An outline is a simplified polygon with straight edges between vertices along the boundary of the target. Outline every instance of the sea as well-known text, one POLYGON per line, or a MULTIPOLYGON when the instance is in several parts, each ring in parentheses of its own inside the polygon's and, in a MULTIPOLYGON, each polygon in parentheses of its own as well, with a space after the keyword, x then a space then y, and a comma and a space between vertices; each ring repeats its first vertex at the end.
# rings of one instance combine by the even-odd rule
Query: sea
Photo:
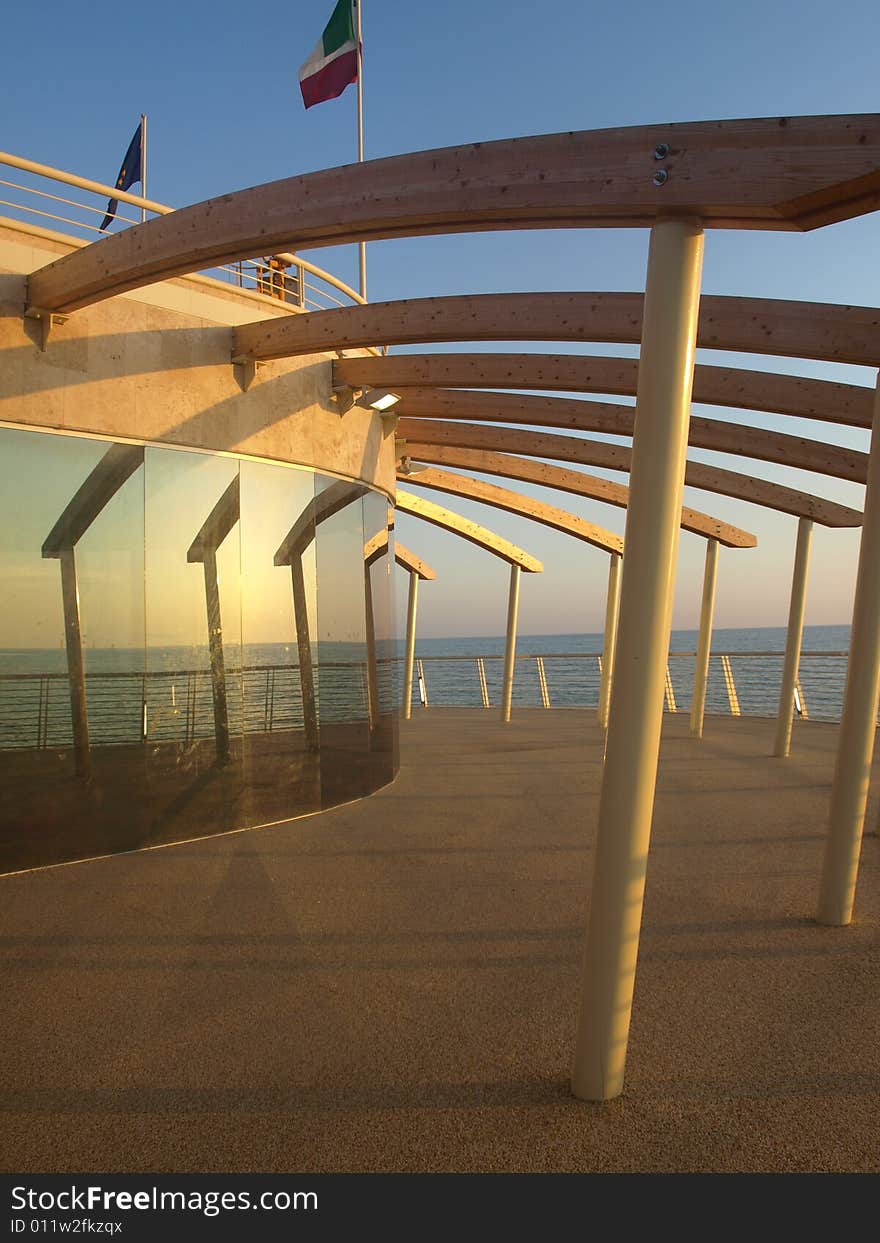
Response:
MULTIPOLYGON (((96 745, 145 741, 189 743, 214 732, 213 695, 208 645, 141 649, 91 648, 85 649, 86 691, 91 742, 96 745)), ((65 747, 72 741, 65 650, 0 649, 0 749, 65 747)), ((231 732, 259 732, 303 727, 303 710, 296 644, 227 645, 224 650, 227 708, 231 732)), ((603 635, 597 634, 522 635, 518 638, 513 707, 597 708, 603 635)), ((707 711, 773 717, 777 711, 786 631, 778 627, 714 630, 707 695, 707 711)), ((482 708, 500 703, 505 637, 499 636, 418 639, 416 647, 417 669, 413 690, 413 709, 447 706, 482 708)), ((836 721, 841 711, 850 627, 805 626, 796 706, 800 715, 816 720, 836 721)), ((319 643, 314 645, 315 688, 321 720, 361 719, 367 716, 368 680, 363 643, 319 643)), ((667 711, 689 711, 692 695, 697 631, 677 629, 671 636, 666 698, 667 711)), ((380 704, 400 705, 402 692, 403 642, 378 644, 380 704)))

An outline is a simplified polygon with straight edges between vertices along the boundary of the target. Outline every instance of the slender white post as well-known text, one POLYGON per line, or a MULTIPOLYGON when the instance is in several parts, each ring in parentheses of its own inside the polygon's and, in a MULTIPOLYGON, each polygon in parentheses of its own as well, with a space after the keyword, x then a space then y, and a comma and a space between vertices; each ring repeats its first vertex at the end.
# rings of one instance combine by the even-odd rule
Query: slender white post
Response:
MULTIPOLYGON (((145 200, 147 197, 147 161, 146 157, 147 153, 147 118, 145 114, 141 114, 141 167, 140 171, 141 175, 141 195, 145 200)), ((141 211, 142 222, 146 222, 146 208, 142 206, 141 211)))
POLYGON ((617 647, 615 656, 605 761, 598 817, 597 843, 572 1082, 573 1094, 587 1100, 608 1100, 622 1091, 633 994, 661 732, 674 577, 684 478, 703 249, 703 232, 698 220, 659 219, 652 229, 647 274, 617 647))
POLYGON ((408 601, 403 693, 403 715, 406 720, 411 719, 413 673, 414 667, 418 586, 418 574, 414 571, 410 571, 408 601))
POLYGON ((516 637, 521 566, 511 564, 505 658, 503 680, 501 714, 501 722, 510 722, 511 711, 512 691, 515 663, 516 637))
POLYGON ((823 924, 845 925, 851 922, 873 754, 880 687, 880 380, 879 376, 873 412, 873 425, 847 673, 831 802, 831 808, 817 918, 823 924))
MULTIPOLYGON (((363 66, 362 43, 362 8, 363 0, 354 0, 357 13, 357 27, 356 31, 357 47, 357 111, 358 133, 358 162, 364 162, 363 98, 363 66)), ((359 290, 362 297, 366 300, 366 244, 362 241, 359 245, 359 290)))
POLYGON ((790 747, 794 706, 794 693, 798 677, 811 540, 813 524, 811 520, 803 517, 799 520, 791 592, 787 634, 774 749, 773 755, 786 758, 790 752, 790 747))
POLYGON ((698 643, 696 659, 690 729, 691 735, 697 738, 702 738, 708 675, 717 574, 717 566, 719 545, 717 540, 708 538, 707 543, 698 643))
POLYGON ((602 659, 598 711, 598 720, 601 727, 607 729, 614 656, 617 634, 621 556, 613 553, 609 555, 609 569, 602 659))

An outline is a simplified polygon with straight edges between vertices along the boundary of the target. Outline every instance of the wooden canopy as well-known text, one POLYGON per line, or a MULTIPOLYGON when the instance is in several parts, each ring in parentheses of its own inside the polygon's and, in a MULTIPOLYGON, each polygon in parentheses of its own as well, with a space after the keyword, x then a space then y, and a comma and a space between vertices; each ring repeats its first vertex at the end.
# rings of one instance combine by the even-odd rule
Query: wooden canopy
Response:
MULTIPOLYGON (((372 303, 242 324, 233 331, 234 355, 261 360, 366 346, 455 341, 562 341, 636 344, 641 343, 644 294, 631 292, 536 292, 447 296, 372 303)), ((880 308, 750 298, 704 295, 700 301, 697 347, 872 366, 880 365, 880 308)))
POLYGON ((645 227, 669 212, 700 217, 706 227, 803 230, 855 217, 880 207, 880 115, 752 119, 660 125, 545 135, 415 153, 292 177, 223 196, 148 221, 55 261, 31 278, 29 304, 54 311, 69 311, 117 293, 169 277, 259 255, 374 239, 484 230, 574 227, 645 227))
MULTIPOLYGON (((333 362, 333 383, 352 387, 406 389, 436 388, 557 391, 636 396, 639 360, 629 358, 563 354, 453 352, 441 354, 396 354, 339 358, 333 362)), ((698 364, 694 367, 693 402, 767 412, 870 429, 874 394, 870 387, 769 372, 698 364)))

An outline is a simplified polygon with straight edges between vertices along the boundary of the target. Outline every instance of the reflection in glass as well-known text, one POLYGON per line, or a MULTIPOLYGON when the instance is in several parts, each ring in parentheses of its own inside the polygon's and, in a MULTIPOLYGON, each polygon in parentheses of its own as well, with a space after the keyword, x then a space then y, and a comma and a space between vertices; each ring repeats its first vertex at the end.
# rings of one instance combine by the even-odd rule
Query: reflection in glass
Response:
POLYGON ((396 747, 393 584, 394 552, 393 513, 384 497, 368 492, 363 499, 365 541, 364 546, 365 606, 367 644, 368 684, 370 692, 370 739, 372 778, 375 787, 392 780, 397 765, 396 747))
POLYGON ((392 778, 396 767, 391 669, 387 502, 361 485, 320 478, 307 471, 221 455, 0 428, 0 783, 0 872, 176 841, 296 816, 368 793, 392 778))
POLYGON ((0 572, 4 602, 0 632, 0 772, 4 793, 0 815, 0 862, 5 870, 131 848, 143 840, 143 452, 139 447, 9 430, 3 431, 0 458, 0 572))
POLYGON ((244 754, 248 823, 266 823, 320 808, 318 723, 310 637, 315 618, 317 590, 312 512, 314 483, 311 472, 260 463, 241 462, 242 595, 244 754))
POLYGON ((364 582, 363 486, 316 476, 315 517, 316 560, 318 584, 318 661, 322 805, 326 807, 355 798, 371 790, 371 777, 364 582))
POLYGON ((152 447, 146 449, 146 612, 149 701, 147 706, 146 755, 153 842, 159 842, 221 831, 242 826, 240 529, 239 522, 239 462, 231 458, 152 447))

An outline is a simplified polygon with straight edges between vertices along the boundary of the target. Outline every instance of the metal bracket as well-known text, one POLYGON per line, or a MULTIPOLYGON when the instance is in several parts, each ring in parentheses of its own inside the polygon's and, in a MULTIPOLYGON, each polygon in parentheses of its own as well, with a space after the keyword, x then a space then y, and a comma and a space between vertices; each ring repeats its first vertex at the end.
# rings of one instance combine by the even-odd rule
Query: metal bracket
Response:
POLYGON ((41 328, 41 351, 45 353, 52 326, 65 324, 70 319, 68 315, 60 314, 51 310, 34 306, 27 306, 24 313, 24 318, 39 320, 41 328))
POLYGON ((264 364, 248 355, 232 356, 233 367, 237 369, 237 375, 242 392, 247 392, 254 381, 257 369, 264 364))
POLYGON ((396 432, 399 420, 399 417, 396 412, 387 411, 380 414, 383 438, 386 438, 396 432))
POLYGON ((338 409, 338 414, 341 416, 348 412, 354 405, 357 397, 363 390, 353 388, 347 385, 333 386, 331 396, 338 409))

